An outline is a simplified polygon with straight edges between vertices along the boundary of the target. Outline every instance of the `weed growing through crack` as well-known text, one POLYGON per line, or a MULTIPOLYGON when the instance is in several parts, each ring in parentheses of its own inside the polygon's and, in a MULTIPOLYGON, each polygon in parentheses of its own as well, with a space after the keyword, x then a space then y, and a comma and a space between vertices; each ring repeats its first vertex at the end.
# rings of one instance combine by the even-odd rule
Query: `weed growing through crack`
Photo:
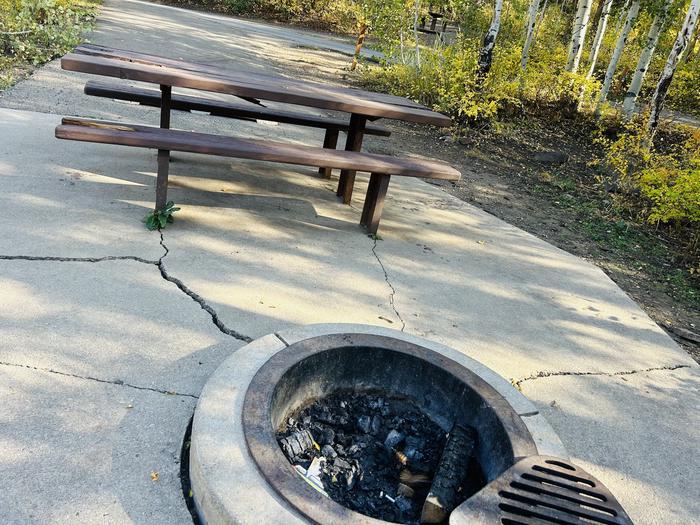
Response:
POLYGON ((153 230, 165 228, 168 223, 174 222, 173 213, 180 210, 182 208, 175 207, 173 201, 168 201, 164 209, 151 211, 144 219, 146 226, 149 230, 153 230))

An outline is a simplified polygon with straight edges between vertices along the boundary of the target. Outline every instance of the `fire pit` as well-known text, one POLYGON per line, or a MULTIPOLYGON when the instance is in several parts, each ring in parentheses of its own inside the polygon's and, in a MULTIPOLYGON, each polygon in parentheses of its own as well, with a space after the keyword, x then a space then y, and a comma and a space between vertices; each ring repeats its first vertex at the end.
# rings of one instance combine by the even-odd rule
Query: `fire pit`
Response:
POLYGON ((455 506, 453 521, 475 510, 469 505, 510 472, 520 472, 521 459, 546 454, 559 457, 550 470, 569 464, 559 440, 534 406, 501 377, 455 350, 398 332, 359 325, 317 325, 266 336, 237 351, 214 374, 203 391, 194 418, 190 457, 190 476, 196 509, 204 523, 271 523, 368 524, 425 522, 426 499, 439 503, 431 521, 447 519, 455 506))
MULTIPOLYGON (((502 396, 470 370, 436 352, 416 344, 385 336, 362 334, 336 334, 300 341, 277 353, 258 372, 248 388, 243 414, 244 433, 251 453, 262 473, 280 495, 316 523, 361 523, 367 521, 364 516, 336 503, 344 497, 327 498, 308 483, 300 482, 298 470, 292 469, 278 442, 278 434, 288 430, 289 420, 314 401, 330 399, 348 405, 350 417, 337 413, 328 415, 338 423, 321 426, 322 430, 346 429, 345 436, 369 435, 371 439, 345 444, 349 447, 387 441, 392 430, 406 434, 402 429, 388 429, 387 424, 377 423, 384 405, 404 405, 385 412, 387 418, 401 417, 402 412, 416 420, 413 426, 425 427, 432 421, 435 428, 429 435, 415 436, 418 440, 433 439, 440 448, 425 474, 433 478, 445 436, 457 421, 476 430, 477 439, 475 469, 471 477, 482 477, 489 482, 515 463, 515 458, 537 454, 537 449, 523 421, 502 396), (360 414, 349 405, 368 405, 356 397, 359 393, 367 396, 369 403, 382 404, 373 410, 368 406, 360 408, 367 414, 360 414)), ((396 493, 401 473, 419 474, 408 469, 396 470, 396 481, 393 490, 387 486, 386 496, 407 507, 404 512, 375 512, 365 504, 364 514, 386 517, 395 516, 391 521, 413 522, 409 517, 423 504, 396 493)), ((347 487, 347 469, 342 469, 340 484, 326 479, 325 488, 330 492, 344 481, 347 487)), ((357 492, 359 497, 367 493, 364 486, 373 487, 372 480, 361 479, 357 492)), ((373 476, 363 465, 357 465, 356 477, 373 476)), ((368 504, 381 505, 376 496, 368 504)))

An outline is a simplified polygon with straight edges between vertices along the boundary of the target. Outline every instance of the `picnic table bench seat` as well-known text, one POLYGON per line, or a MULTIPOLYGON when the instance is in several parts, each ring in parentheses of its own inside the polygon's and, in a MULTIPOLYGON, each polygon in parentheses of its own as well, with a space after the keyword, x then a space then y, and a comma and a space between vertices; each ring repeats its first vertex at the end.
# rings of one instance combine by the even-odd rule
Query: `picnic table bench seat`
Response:
MULTIPOLYGON (((457 181, 461 174, 447 163, 430 159, 414 158, 402 158, 362 152, 330 149, 286 143, 229 137, 163 128, 79 118, 64 118, 55 133, 57 138, 64 139, 174 151, 188 152, 334 169, 344 169, 371 173, 360 223, 372 234, 377 231, 389 182, 391 175, 457 181)), ((167 179, 157 181, 157 200, 164 203, 167 190, 167 179)))
MULTIPOLYGON (((349 122, 337 119, 266 107, 258 102, 254 103, 243 101, 239 102, 218 100, 181 94, 171 94, 171 109, 190 112, 195 111, 206 112, 213 116, 224 117, 252 121, 262 120, 322 129, 326 130, 323 147, 333 149, 337 147, 339 132, 349 132, 349 122)), ((88 95, 132 102, 151 107, 161 107, 161 91, 157 90, 89 80, 84 87, 84 93, 88 95)), ((392 132, 381 126, 369 124, 364 129, 365 134, 388 137, 392 132)), ((331 168, 320 168, 319 172, 326 178, 331 178, 331 168)))

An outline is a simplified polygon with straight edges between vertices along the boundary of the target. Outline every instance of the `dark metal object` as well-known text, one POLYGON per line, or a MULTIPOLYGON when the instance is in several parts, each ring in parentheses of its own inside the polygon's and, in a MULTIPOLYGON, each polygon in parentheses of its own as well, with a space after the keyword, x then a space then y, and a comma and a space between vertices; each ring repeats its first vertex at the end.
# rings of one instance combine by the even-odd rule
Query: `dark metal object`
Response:
POLYGON ((632 521, 616 499, 602 483, 579 467, 564 459, 546 456, 531 456, 521 460, 488 485, 457 508, 450 517, 450 525, 491 525, 495 524, 516 525, 632 525, 632 521))
POLYGON ((417 345, 392 338, 367 334, 336 334, 309 339, 292 345, 274 355, 257 373, 246 392, 243 413, 243 430, 250 452, 262 474, 278 494, 314 523, 331 524, 379 524, 384 522, 356 513, 321 495, 300 478, 286 459, 277 442, 275 434, 289 413, 309 402, 338 390, 380 390, 387 395, 405 396, 411 399, 435 421, 448 430, 456 418, 477 429, 479 440, 476 457, 487 481, 494 480, 520 457, 536 454, 536 447, 522 420, 503 397, 474 373, 440 354, 417 345))
POLYGON ((381 216, 390 179, 390 175, 386 175, 377 173, 372 173, 370 179, 362 213, 360 224, 370 233, 376 234, 381 216))
MULTIPOLYGON (((165 149, 158 149, 157 158, 156 200, 155 206, 155 210, 161 210, 165 208, 167 200, 167 192, 169 169, 170 155, 170 151, 165 149)), ((170 129, 170 119, 172 88, 168 85, 160 85, 161 94, 160 110, 160 129, 170 129)))
MULTIPOLYGON (((360 151, 362 144, 367 120, 364 116, 352 113, 350 120, 345 149, 345 151, 360 151)), ((336 195, 341 196, 344 204, 350 204, 353 190, 356 172, 351 170, 342 170, 340 176, 336 195)))
MULTIPOLYGON (((327 129, 324 137, 323 148, 330 149, 336 149, 337 145, 339 132, 333 129, 327 129)), ((328 167, 319 167, 319 173, 322 177, 326 179, 330 179, 332 175, 332 168, 328 167)))

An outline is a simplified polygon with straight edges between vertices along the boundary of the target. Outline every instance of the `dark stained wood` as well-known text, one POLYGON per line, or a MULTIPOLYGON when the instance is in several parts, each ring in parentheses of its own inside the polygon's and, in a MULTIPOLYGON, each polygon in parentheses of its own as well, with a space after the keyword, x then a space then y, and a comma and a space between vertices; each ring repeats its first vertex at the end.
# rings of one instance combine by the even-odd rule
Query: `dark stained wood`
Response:
POLYGON ((239 73, 234 74, 199 70, 195 71, 169 65, 156 65, 116 58, 104 58, 100 56, 72 53, 62 57, 61 64, 63 69, 131 80, 229 94, 233 95, 354 113, 371 117, 390 118, 440 126, 449 126, 451 122, 448 117, 426 109, 406 106, 378 101, 375 97, 366 96, 363 90, 341 92, 320 84, 302 83, 281 78, 269 77, 264 81, 255 79, 252 75, 239 73))
MULTIPOLYGON (((164 209, 166 205, 170 157, 170 151, 166 149, 158 149, 157 158, 156 200, 155 209, 160 210, 164 209)), ((160 129, 170 129, 170 124, 171 100, 172 87, 165 85, 160 85, 161 95, 160 129)))
MULTIPOLYGON (((324 139, 323 148, 330 149, 336 149, 339 134, 338 130, 332 129, 327 129, 324 139)), ((319 173, 322 177, 326 179, 330 179, 332 175, 332 168, 324 167, 319 168, 319 173)))
POLYGON ((75 48, 75 53, 140 63, 150 65, 163 65, 191 71, 207 72, 213 74, 219 74, 223 73, 230 77, 246 81, 254 81, 260 84, 271 82, 277 83, 284 82, 285 85, 303 89, 309 86, 320 86, 326 91, 343 95, 355 96, 359 93, 365 99, 400 106, 429 110, 430 109, 418 103, 406 98, 393 95, 373 92, 351 88, 347 88, 323 85, 317 83, 292 79, 287 77, 275 76, 252 72, 238 72, 229 70, 216 66, 173 59, 155 55, 91 44, 82 44, 75 48))
POLYGON ((216 155, 300 165, 354 170, 358 171, 454 181, 459 180, 460 172, 444 162, 422 158, 401 158, 375 154, 328 149, 276 142, 228 137, 176 130, 167 130, 146 126, 118 123, 112 123, 76 118, 63 118, 63 124, 56 128, 56 138, 93 142, 216 155))
MULTIPOLYGON (((361 148, 367 120, 362 115, 352 114, 350 121, 345 150, 348 151, 361 151, 361 148)), ((341 197, 344 204, 350 204, 355 180, 355 172, 351 170, 342 170, 340 176, 337 191, 337 195, 341 197)))
POLYGON ((372 173, 370 177, 367 193, 365 200, 360 224, 366 228, 369 233, 376 234, 378 229, 379 224, 391 175, 372 173))
MULTIPOLYGON (((231 101, 222 101, 180 94, 173 94, 171 109, 185 111, 199 111, 208 112, 215 116, 219 116, 253 121, 258 119, 330 130, 347 131, 349 127, 348 123, 337 119, 322 117, 300 113, 268 108, 247 103, 239 103, 231 101)), ((126 100, 153 107, 159 107, 161 98, 159 91, 129 86, 112 84, 94 81, 90 81, 85 84, 84 92, 89 95, 120 100, 126 100)), ((365 133, 380 136, 388 136, 392 133, 385 128, 376 125, 366 127, 365 133)))

